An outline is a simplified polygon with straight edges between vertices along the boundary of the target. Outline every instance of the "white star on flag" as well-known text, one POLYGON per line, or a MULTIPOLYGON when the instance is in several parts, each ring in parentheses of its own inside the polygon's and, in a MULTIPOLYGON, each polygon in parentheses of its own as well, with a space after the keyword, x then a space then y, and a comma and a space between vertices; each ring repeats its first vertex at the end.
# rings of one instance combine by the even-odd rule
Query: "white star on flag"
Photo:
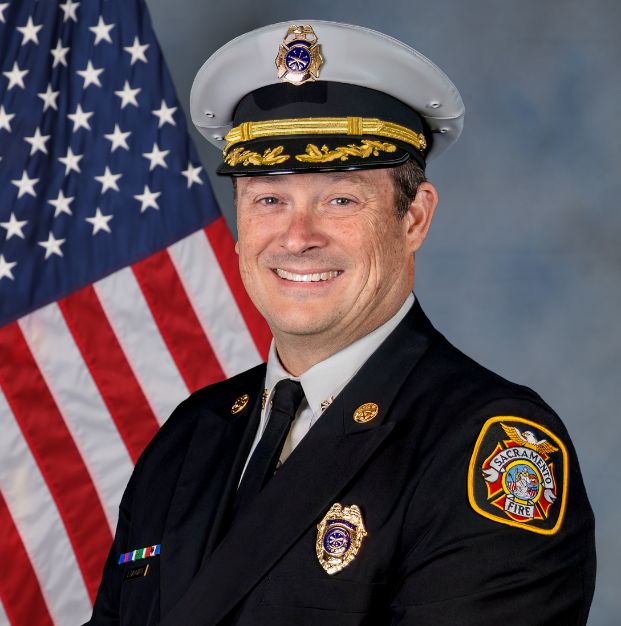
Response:
POLYGON ((118 124, 115 124, 114 131, 108 134, 104 134, 104 137, 110 141, 111 141, 111 152, 113 152, 119 147, 129 151, 129 147, 127 143, 127 139, 131 134, 130 130, 126 132, 122 132, 118 124))
POLYGON ((143 194, 134 195, 134 197, 141 202, 141 213, 145 211, 147 208, 151 207, 159 210, 159 206, 156 200, 161 194, 161 192, 153 192, 149 189, 148 185, 145 185, 143 194))
POLYGON ((90 131, 91 129, 90 125, 88 121, 93 114, 93 112, 84 112, 80 104, 78 104, 75 113, 66 115, 68 118, 72 120, 74 125, 72 132, 75 132, 81 128, 84 128, 90 131))
POLYGON ((73 215, 69 205, 74 201, 74 197, 65 197, 61 188, 56 199, 57 200, 48 200, 48 203, 55 207, 54 217, 56 217, 63 213, 70 215, 73 215))
POLYGON ((113 92, 121 99, 121 109, 125 108, 126 104, 131 104, 138 107, 138 103, 136 98, 137 94, 141 91, 141 88, 136 88, 132 89, 126 79, 122 90, 117 91, 113 92))
POLYGON ((59 63, 66 67, 67 65, 66 55, 70 48, 68 47, 63 47, 61 39, 59 38, 56 45, 56 49, 51 49, 50 52, 54 57, 53 66, 54 69, 59 63))
POLYGON ((8 222, 0 222, 0 226, 6 229, 6 240, 7 240, 14 236, 24 239, 23 227, 27 224, 26 220, 21 221, 17 219, 14 213, 11 213, 10 217, 8 222))
POLYGON ((40 151, 47 155, 48 152, 45 143, 50 139, 50 135, 42 135, 39 128, 35 128, 35 134, 29 137, 24 137, 24 140, 30 144, 31 144, 30 156, 31 156, 38 151, 40 151))
POLYGON ((79 75, 84 79, 83 89, 86 89, 89 85, 93 84, 99 87, 102 86, 100 81, 99 76, 105 70, 102 68, 98 69, 94 68, 91 61, 89 60, 85 69, 75 72, 79 75))
POLYGON ((59 95, 60 91, 53 91, 51 84, 48 84, 46 91, 36 94, 43 100, 44 104, 43 113, 50 107, 55 110, 59 110, 56 101, 59 95))
POLYGON ((15 118, 15 114, 10 114, 5 111, 4 106, 0 105, 0 129, 4 129, 11 133, 10 121, 14 116, 15 118))
POLYGON ((54 254, 63 257, 63 254, 61 248, 62 244, 67 240, 63 239, 56 239, 51 231, 50 232, 47 240, 38 242, 38 245, 46 249, 45 256, 45 261, 54 254))
POLYGON ((18 264, 15 262, 8 262, 2 254, 0 254, 0 280, 5 277, 14 280, 14 277, 12 273, 12 269, 18 264))
POLYGON ((112 233, 108 223, 115 216, 111 215, 106 216, 102 214, 99 208, 96 208, 96 212, 94 216, 89 218, 84 219, 93 226, 93 230, 92 235, 94 236, 97 232, 102 231, 112 233))
POLYGON ((187 168, 180 173, 187 179, 187 188, 189 189, 193 183, 204 184, 200 176, 200 173, 202 169, 202 166, 193 167, 190 161, 187 168))
POLYGON ((67 176, 70 171, 81 172, 79 165, 79 161, 83 158, 83 155, 75 154, 69 146, 65 157, 58 157, 59 162, 65 165, 65 176, 67 176))
POLYGON ((105 193, 108 189, 112 189, 118 192, 119 188, 116 181, 121 178, 122 174, 112 174, 112 173, 107 165, 103 175, 93 177, 102 184, 102 188, 101 193, 105 193))
POLYGON ((77 19, 76 12, 79 6, 80 6, 80 2, 73 2, 73 0, 67 0, 64 4, 60 4, 59 7, 64 13, 63 22, 65 22, 71 19, 77 23, 77 19))
POLYGON ((0 3, 0 22, 6 23, 5 22, 4 12, 8 6, 8 3, 0 3))
POLYGON ((9 79, 9 83, 7 89, 8 91, 15 86, 19 86, 20 88, 25 89, 25 86, 23 78, 25 75, 29 73, 29 70, 20 70, 20 69, 16 60, 13 64, 12 70, 3 72, 4 75, 9 79))
POLYGON ((148 48, 150 44, 141 44, 137 36, 134 39, 133 45, 131 46, 124 47, 124 50, 128 52, 131 56, 130 66, 132 65, 137 61, 141 61, 147 63, 145 52, 148 48))
POLYGON ((23 37, 21 44, 22 46, 30 41, 34 42, 35 44, 39 44, 38 37, 38 32, 44 25, 34 25, 32 18, 30 15, 25 26, 16 28, 22 33, 23 37))
POLYGON ((106 41, 112 44, 112 39, 110 35, 110 31, 114 28, 115 24, 111 23, 110 24, 106 24, 103 19, 104 18, 100 14, 98 22, 96 26, 89 27, 89 30, 95 34, 95 38, 94 45, 98 45, 102 41, 106 41))
POLYGON ((144 157, 150 161, 149 171, 152 171, 155 167, 160 166, 164 168, 168 167, 165 161, 165 157, 169 154, 170 150, 161 150, 154 141, 152 152, 143 153, 143 157, 144 157))
POLYGON ((26 194, 33 195, 31 196, 36 197, 36 194, 34 190, 34 186, 39 182, 39 178, 29 178, 27 173, 24 169, 21 179, 17 179, 11 180, 11 183, 19 188, 18 197, 19 198, 26 194))
POLYGON ((174 126, 177 125, 173 118, 173 114, 177 109, 177 107, 168 107, 163 99, 162 101, 160 109, 153 110, 152 114, 159 118, 158 128, 161 128, 164 124, 169 123, 174 126))

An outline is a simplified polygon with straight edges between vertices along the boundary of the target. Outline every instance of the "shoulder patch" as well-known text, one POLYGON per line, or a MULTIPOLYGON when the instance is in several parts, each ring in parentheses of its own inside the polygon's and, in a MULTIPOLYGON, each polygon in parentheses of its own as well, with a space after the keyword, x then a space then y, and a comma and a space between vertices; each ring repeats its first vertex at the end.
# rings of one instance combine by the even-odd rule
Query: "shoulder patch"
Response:
POLYGON ((468 497, 473 510, 491 520, 540 534, 549 535, 555 534, 561 526, 565 512, 568 477, 568 455, 564 443, 548 429, 528 419, 512 416, 495 416, 486 421, 476 442, 468 469, 468 497))

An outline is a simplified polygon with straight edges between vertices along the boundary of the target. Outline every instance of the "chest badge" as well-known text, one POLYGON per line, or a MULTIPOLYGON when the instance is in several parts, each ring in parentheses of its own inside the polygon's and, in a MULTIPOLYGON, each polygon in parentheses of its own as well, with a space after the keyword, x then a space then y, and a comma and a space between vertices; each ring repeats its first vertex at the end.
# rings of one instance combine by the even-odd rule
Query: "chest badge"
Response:
POLYGON ((468 482, 468 493, 471 506, 480 514, 494 521, 537 533, 547 535, 555 534, 561 526, 565 512, 568 477, 568 458, 567 451, 562 441, 546 427, 525 418, 512 416, 498 416, 490 419, 485 424, 475 447, 470 464, 468 482))
POLYGON ((352 562, 359 552, 363 539, 367 534, 359 507, 354 505, 344 507, 339 503, 335 503, 317 526, 316 554, 320 564, 329 575, 339 572, 352 562))

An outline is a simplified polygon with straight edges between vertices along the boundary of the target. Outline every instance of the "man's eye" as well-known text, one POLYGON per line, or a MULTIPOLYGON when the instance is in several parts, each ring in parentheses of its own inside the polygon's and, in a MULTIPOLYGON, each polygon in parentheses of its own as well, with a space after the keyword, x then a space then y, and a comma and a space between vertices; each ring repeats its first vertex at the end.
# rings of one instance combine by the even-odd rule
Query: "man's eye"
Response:
POLYGON ((338 197, 331 200, 330 199, 330 204, 344 207, 354 203, 354 201, 348 198, 342 197, 338 197))
POLYGON ((268 205, 275 205, 279 203, 279 199, 275 197, 269 196, 265 197, 263 197, 258 199, 257 201, 259 204, 268 205))

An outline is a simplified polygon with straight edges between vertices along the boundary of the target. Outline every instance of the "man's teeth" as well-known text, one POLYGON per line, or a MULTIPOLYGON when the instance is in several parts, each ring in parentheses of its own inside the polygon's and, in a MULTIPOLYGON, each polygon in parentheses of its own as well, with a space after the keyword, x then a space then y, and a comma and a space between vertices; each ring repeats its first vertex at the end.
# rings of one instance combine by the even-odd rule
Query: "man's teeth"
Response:
POLYGON ((280 269, 276 269, 276 274, 283 279, 296 282, 314 282, 325 281, 336 277, 341 273, 338 271, 331 271, 319 273, 305 274, 298 274, 280 269))

